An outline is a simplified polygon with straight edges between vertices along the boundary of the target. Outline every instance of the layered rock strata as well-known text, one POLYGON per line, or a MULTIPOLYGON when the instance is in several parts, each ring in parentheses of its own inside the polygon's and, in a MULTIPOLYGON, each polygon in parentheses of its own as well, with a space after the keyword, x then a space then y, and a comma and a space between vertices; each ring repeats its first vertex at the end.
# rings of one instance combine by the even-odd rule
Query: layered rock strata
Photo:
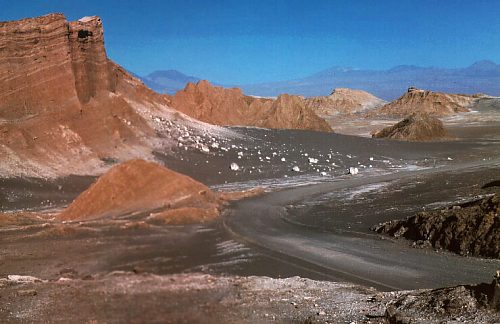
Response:
POLYGON ((105 52, 102 21, 97 17, 86 17, 74 22, 67 22, 62 14, 51 14, 41 17, 0 23, 0 162, 2 166, 0 176, 61 176, 69 174, 90 174, 102 171, 105 166, 104 161, 129 159, 135 157, 151 157, 152 148, 158 144, 158 123, 154 123, 155 117, 170 121, 175 111, 169 107, 167 98, 153 92, 119 66, 108 59, 105 52))

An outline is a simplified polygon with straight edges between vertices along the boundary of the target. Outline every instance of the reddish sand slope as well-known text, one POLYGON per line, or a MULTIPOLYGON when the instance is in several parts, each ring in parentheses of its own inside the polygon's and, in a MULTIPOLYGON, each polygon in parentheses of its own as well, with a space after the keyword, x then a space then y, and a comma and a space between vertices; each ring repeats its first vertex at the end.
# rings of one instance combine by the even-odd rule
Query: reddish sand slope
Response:
POLYGON ((122 215, 135 212, 158 212, 154 217, 168 222, 168 218, 190 218, 194 221, 201 221, 196 217, 201 217, 205 220, 214 218, 218 215, 221 201, 209 188, 187 176, 177 173, 157 164, 138 159, 134 159, 115 166, 103 175, 89 188, 74 200, 56 219, 63 220, 88 220, 122 215))
POLYGON ((447 133, 442 122, 438 118, 427 115, 429 114, 415 113, 392 126, 387 127, 373 134, 372 137, 377 138, 387 138, 399 140, 414 141, 430 141, 443 139, 447 137, 447 133))

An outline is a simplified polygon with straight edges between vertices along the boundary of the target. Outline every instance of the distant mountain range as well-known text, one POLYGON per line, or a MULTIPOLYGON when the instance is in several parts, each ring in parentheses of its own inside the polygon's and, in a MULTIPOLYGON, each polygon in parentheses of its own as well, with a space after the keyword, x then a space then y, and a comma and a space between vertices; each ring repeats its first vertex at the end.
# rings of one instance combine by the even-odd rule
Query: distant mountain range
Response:
MULTIPOLYGON (((500 65, 491 61, 483 60, 475 63, 465 68, 452 69, 432 67, 422 67, 410 65, 397 66, 388 70, 364 70, 342 67, 333 67, 300 79, 255 84, 239 85, 229 85, 241 88, 245 94, 250 95, 269 97, 274 97, 284 93, 302 95, 307 97, 329 95, 334 88, 347 88, 365 90, 385 100, 392 100, 400 97, 411 85, 422 89, 452 93, 462 93, 466 94, 483 93, 495 96, 500 96, 500 65)), ((185 87, 187 82, 198 82, 200 78, 186 75, 176 70, 156 71, 144 77, 140 77, 146 85, 157 92, 172 94, 185 87)))
POLYGON ((188 82, 196 83, 202 79, 195 77, 186 75, 176 70, 165 70, 163 71, 156 71, 144 77, 138 76, 144 83, 146 85, 153 90, 159 93, 168 94, 174 94, 178 91, 184 88, 188 82))
POLYGON ((495 96, 500 96, 500 65, 487 60, 477 62, 466 68, 452 69, 429 67, 422 67, 407 65, 397 66, 388 70, 363 70, 341 67, 334 67, 301 79, 239 86, 247 95, 274 96, 283 93, 296 94, 306 96, 321 96, 329 94, 335 88, 349 88, 367 91, 385 100, 392 100, 401 96, 410 85, 422 89, 452 93, 462 93, 466 94, 483 93, 495 96))

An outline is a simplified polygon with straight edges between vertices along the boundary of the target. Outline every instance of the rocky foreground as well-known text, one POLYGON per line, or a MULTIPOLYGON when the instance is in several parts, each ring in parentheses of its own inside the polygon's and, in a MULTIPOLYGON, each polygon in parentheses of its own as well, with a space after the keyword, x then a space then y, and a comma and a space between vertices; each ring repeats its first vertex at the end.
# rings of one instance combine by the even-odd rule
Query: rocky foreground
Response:
POLYGON ((107 322, 112 318, 114 322, 210 323, 446 323, 466 322, 483 323, 494 323, 500 321, 500 294, 499 276, 490 284, 405 292, 381 292, 352 284, 325 282, 295 277, 284 279, 273 279, 265 277, 226 277, 195 273, 191 274, 165 275, 141 274, 122 272, 114 272, 104 275, 91 276, 82 279, 74 278, 69 273, 55 281, 46 281, 33 277, 11 275, 0 280, 0 289, 3 301, 0 305, 0 317, 3 322, 87 322, 98 323, 107 322))
POLYGON ((489 197, 460 205, 456 205, 437 211, 422 212, 403 220, 395 220, 381 224, 372 228, 375 232, 387 234, 394 237, 401 237, 413 241, 416 246, 426 246, 451 251, 462 255, 495 258, 500 258, 500 193, 489 197))

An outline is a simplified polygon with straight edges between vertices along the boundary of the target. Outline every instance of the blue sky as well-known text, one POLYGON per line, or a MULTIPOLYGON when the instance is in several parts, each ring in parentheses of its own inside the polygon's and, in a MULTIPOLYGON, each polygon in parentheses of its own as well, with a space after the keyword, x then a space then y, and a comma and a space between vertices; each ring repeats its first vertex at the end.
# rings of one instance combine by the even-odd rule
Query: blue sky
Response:
POLYGON ((222 0, 218 1, 200 0, 159 1, 147 0, 138 1, 90 0, 81 1, 63 0, 0 0, 0 21, 11 20, 62 11, 71 21, 87 15, 97 15, 103 17, 108 55, 115 61, 133 72, 144 75, 155 70, 176 69, 188 74, 226 84, 242 84, 299 78, 333 66, 342 66, 369 69, 383 69, 403 64, 446 67, 464 67, 478 60, 487 59, 500 63, 500 1, 462 0, 379 1, 263 0, 222 0))

